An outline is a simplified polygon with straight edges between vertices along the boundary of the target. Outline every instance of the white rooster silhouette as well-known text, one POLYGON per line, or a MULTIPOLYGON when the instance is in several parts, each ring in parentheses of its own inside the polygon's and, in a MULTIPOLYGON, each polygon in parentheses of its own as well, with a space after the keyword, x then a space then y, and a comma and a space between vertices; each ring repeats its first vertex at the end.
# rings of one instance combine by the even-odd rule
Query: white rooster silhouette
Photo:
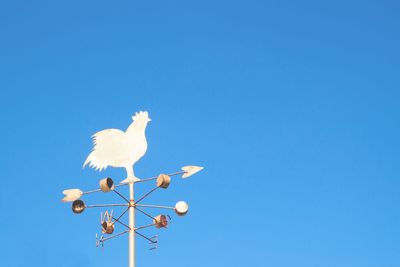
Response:
POLYGON ((92 151, 88 156, 83 166, 83 169, 88 163, 89 166, 101 171, 105 169, 109 166, 114 167, 122 167, 126 169, 127 173, 127 178, 123 182, 132 182, 141 180, 134 175, 133 165, 147 152, 147 143, 145 135, 145 130, 148 122, 152 120, 148 117, 148 111, 143 112, 141 111, 136 113, 132 118, 134 122, 129 126, 125 132, 118 129, 106 129, 95 133, 92 137, 94 146, 92 151))

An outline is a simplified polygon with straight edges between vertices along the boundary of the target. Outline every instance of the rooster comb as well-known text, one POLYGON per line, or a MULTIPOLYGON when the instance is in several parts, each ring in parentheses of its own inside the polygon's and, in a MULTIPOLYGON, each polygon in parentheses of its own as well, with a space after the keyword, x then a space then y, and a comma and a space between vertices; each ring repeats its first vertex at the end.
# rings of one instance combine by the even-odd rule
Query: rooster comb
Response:
POLYGON ((146 111, 138 111, 140 112, 135 112, 135 114, 132 118, 133 120, 140 119, 149 119, 148 112, 146 111))

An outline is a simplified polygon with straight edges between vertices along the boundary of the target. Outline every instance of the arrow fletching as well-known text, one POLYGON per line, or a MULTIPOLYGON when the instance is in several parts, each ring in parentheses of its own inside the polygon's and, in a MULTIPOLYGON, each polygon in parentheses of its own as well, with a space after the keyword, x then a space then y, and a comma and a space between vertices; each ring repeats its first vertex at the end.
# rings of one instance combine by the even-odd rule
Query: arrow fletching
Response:
POLYGON ((70 202, 74 201, 78 199, 82 196, 83 192, 79 189, 67 189, 62 192, 65 196, 62 200, 62 202, 70 202))
POLYGON ((180 169, 185 172, 182 176, 183 179, 187 178, 200 171, 203 170, 203 167, 195 166, 185 166, 180 169))

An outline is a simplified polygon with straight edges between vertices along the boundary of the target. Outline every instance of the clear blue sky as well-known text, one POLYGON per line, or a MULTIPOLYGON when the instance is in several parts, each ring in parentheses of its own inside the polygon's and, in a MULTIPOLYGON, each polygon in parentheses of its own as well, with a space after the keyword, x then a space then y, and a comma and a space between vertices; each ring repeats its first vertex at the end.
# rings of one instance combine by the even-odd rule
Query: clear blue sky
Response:
MULTIPOLYGON (((137 266, 212 267, 216 266, 299 267, 400 267, 400 160, 400 6, 398 1, 214 1, 98 1, 61 1, 3 0, 0 4, 0 64, 1 176, 0 199, 1 217, 0 266, 17 267, 127 266, 127 236, 107 243, 104 251, 95 247, 95 233, 99 231, 99 212, 90 210, 78 216, 70 212, 70 205, 61 203, 62 189, 78 187, 84 189, 96 188, 99 178, 110 176, 118 180, 126 177, 123 169, 109 169, 102 173, 81 167, 92 146, 90 135, 105 128, 126 129, 135 111, 148 110, 152 119, 147 132, 149 150, 136 167, 138 177, 148 177, 163 172, 174 171, 187 164, 205 165, 205 170, 188 180, 175 179, 170 188, 151 197, 147 203, 173 204, 182 198, 190 204, 190 213, 184 218, 173 217, 170 229, 150 232, 160 234, 160 248, 149 252, 147 243, 138 237, 137 266)), ((91 203, 116 201, 114 196, 105 194, 86 199, 91 203)), ((149 186, 138 186, 138 194, 145 192, 149 186)))

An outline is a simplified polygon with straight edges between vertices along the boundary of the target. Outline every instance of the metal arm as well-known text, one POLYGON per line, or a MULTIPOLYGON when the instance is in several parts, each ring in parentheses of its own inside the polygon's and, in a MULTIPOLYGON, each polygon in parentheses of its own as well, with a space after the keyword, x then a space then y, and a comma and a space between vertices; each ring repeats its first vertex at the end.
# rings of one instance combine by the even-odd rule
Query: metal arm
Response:
POLYGON ((84 207, 89 208, 105 207, 109 207, 122 206, 129 206, 129 204, 99 204, 95 205, 88 205, 84 207))
POLYGON ((166 206, 155 205, 141 204, 135 204, 135 206, 142 207, 155 208, 166 209, 175 210, 175 208, 174 207, 166 206))
POLYGON ((109 237, 104 238, 102 235, 99 241, 99 244, 104 244, 104 242, 113 238, 120 236, 129 232, 131 230, 126 230, 126 231, 119 233, 109 237))
MULTIPOLYGON (((139 183, 149 181, 156 180, 158 176, 153 176, 155 177, 145 178, 140 180, 135 182, 135 183, 139 183)), ((169 176, 173 176, 186 173, 185 171, 180 171, 178 172, 167 174, 169 176)))
MULTIPOLYGON (((139 183, 149 181, 156 180, 158 176, 153 176, 155 177, 145 178, 140 180, 135 182, 135 183, 139 183)), ((93 189, 95 190, 90 190, 83 192, 80 193, 83 195, 85 195, 98 192, 101 192, 101 189, 93 189)), ((180 171, 178 172, 167 174, 169 176, 173 176, 177 175, 184 174, 187 172, 185 171, 180 171)), ((115 189, 117 187, 124 186, 130 184, 127 182, 123 182, 125 183, 120 183, 115 185, 115 189)))

